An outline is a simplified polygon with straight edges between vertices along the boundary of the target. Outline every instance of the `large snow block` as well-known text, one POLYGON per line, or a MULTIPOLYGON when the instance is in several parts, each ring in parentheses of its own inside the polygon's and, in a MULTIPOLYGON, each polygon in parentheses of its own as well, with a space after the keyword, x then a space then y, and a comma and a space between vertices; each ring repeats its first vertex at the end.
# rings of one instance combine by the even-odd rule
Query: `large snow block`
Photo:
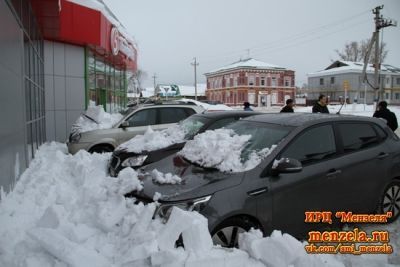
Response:
POLYGON ((152 203, 147 205, 143 208, 143 212, 141 216, 134 226, 132 232, 135 233, 141 233, 146 232, 149 226, 155 211, 156 206, 154 205, 156 204, 152 203))
POLYGON ((48 253, 62 261, 70 266, 75 267, 84 267, 91 266, 104 267, 108 267, 112 264, 103 256, 95 251, 78 244, 70 241, 55 230, 47 228, 34 228, 28 232, 28 235, 41 245, 48 253))
POLYGON ((180 234, 192 225, 193 218, 190 214, 190 212, 183 211, 182 209, 173 206, 169 219, 160 235, 157 240, 158 240, 160 250, 170 250, 174 248, 176 240, 178 239, 180 234))
POLYGON ((151 262, 152 266, 161 266, 165 267, 169 266, 173 267, 184 266, 184 264, 187 254, 183 250, 184 249, 177 249, 169 250, 156 252, 151 255, 151 262))
POLYGON ((211 236, 209 232, 207 219, 203 216, 196 212, 191 212, 192 219, 192 225, 182 232, 182 236, 184 245, 185 246, 185 250, 189 251, 193 251, 199 254, 203 253, 207 253, 213 246, 213 242, 211 236))

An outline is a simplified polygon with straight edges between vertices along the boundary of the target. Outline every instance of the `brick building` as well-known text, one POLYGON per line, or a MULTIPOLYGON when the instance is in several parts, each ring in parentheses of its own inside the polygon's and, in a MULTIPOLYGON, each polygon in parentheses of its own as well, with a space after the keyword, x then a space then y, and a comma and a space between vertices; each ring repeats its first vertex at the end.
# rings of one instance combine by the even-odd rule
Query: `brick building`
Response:
POLYGON ((283 105, 288 98, 294 98, 295 90, 295 72, 291 70, 281 67, 263 62, 250 58, 248 58, 210 72, 206 73, 207 83, 206 95, 208 100, 220 101, 227 105, 240 105, 244 102, 250 102, 250 104, 261 106, 278 105, 283 105))

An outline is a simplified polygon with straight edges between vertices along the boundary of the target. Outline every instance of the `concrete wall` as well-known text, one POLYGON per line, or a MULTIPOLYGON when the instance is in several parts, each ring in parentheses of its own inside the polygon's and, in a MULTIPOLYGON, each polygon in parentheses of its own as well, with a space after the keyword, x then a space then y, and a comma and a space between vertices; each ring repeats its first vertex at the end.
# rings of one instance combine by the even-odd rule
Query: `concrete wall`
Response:
POLYGON ((45 41, 44 46, 45 76, 45 89, 46 93, 45 97, 46 105, 46 134, 48 142, 53 140, 61 142, 65 142, 68 137, 69 132, 72 125, 78 117, 81 112, 85 110, 85 80, 84 76, 85 62, 85 54, 84 47, 77 46, 55 42, 45 41))
POLYGON ((0 85, 1 91, 0 106, 0 186, 5 192, 9 191, 19 176, 27 166, 26 151, 25 100, 23 81, 23 38, 22 31, 8 6, 4 1, 0 1, 0 21, 1 25, 0 32, 0 85))

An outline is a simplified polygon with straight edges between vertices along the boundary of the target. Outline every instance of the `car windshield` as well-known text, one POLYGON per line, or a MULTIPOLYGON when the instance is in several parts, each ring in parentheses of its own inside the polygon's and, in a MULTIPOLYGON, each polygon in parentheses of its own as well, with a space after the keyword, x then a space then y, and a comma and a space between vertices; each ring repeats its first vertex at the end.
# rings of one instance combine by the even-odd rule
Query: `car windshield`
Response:
POLYGON ((241 160, 244 162, 248 160, 251 153, 256 152, 262 151, 263 149, 270 148, 279 143, 294 127, 291 127, 273 124, 267 123, 263 123, 251 121, 239 121, 226 127, 228 129, 232 129, 236 134, 241 135, 251 135, 251 136, 246 145, 242 151, 241 156, 241 160))
POLYGON ((191 139, 195 135, 196 135, 203 126, 210 121, 210 119, 200 116, 191 116, 181 122, 180 125, 184 132, 185 132, 185 135, 184 139, 187 140, 191 139))

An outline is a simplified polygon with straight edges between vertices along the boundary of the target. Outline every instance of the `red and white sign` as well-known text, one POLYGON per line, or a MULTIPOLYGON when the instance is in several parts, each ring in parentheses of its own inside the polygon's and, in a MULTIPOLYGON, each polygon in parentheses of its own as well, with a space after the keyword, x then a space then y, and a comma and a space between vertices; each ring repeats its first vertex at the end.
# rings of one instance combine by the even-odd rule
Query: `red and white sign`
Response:
POLYGON ((135 51, 136 51, 132 44, 130 44, 126 38, 120 34, 117 28, 116 27, 112 27, 110 37, 110 42, 111 48, 113 55, 118 55, 119 52, 123 53, 126 57, 132 59, 130 60, 135 60, 135 51))

